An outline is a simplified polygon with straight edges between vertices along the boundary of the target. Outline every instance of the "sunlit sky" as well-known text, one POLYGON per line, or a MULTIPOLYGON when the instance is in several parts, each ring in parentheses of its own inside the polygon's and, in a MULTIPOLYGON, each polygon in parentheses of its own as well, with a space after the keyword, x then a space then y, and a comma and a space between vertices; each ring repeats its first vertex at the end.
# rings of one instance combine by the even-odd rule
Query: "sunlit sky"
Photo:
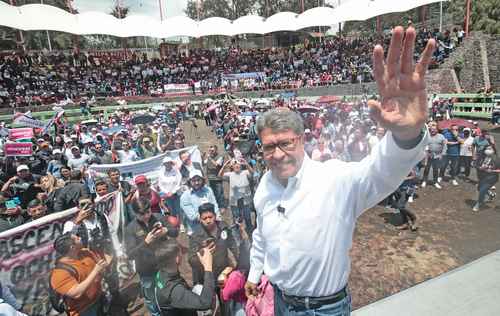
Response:
MULTIPOLYGON (((159 7, 159 0, 121 0, 121 4, 130 7, 130 14, 140 14, 152 16, 158 19, 160 18, 159 7)), ((79 12, 94 11, 109 13, 115 5, 116 0, 74 0, 73 5, 79 12)), ((184 15, 184 10, 188 0, 161 0, 164 17, 168 17, 180 15, 184 15)))
MULTIPOLYGON (((141 14, 151 16, 157 19, 160 19, 159 6, 159 0, 121 0, 121 4, 130 7, 130 14, 141 14)), ((73 5, 79 12, 94 11, 109 13, 115 5, 116 0, 74 0, 73 5)), ((184 15, 184 10, 187 4, 187 0, 160 0, 163 11, 163 18, 181 15, 184 15)), ((337 4, 340 0, 327 0, 324 2, 328 3, 337 4)), ((339 2, 345 2, 348 0, 342 0, 339 2)), ((356 0, 349 0, 354 1, 356 0)))

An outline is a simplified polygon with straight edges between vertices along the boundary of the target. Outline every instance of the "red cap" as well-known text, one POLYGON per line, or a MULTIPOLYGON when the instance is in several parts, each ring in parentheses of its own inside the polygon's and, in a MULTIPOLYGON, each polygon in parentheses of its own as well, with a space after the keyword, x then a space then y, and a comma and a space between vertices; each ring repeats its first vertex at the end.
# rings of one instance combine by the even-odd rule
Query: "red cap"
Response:
POLYGON ((143 175, 140 175, 136 177, 134 181, 136 185, 143 183, 147 183, 148 181, 147 177, 143 175))

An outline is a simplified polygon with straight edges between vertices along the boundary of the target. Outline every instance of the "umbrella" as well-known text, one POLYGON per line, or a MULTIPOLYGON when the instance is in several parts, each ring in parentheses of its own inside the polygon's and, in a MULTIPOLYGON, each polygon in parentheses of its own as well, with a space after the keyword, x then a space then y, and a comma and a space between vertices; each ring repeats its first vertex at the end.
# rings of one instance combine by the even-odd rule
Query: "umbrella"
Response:
POLYGON ((153 106, 152 109, 158 111, 163 111, 167 108, 163 105, 161 104, 157 104, 153 106))
POLYGON ((318 103, 334 103, 340 101, 340 98, 337 96, 332 95, 328 95, 326 96, 322 96, 315 102, 318 103))
POLYGON ((140 115, 131 119, 131 124, 135 125, 140 124, 147 124, 153 122, 156 118, 156 117, 148 115, 140 115))
POLYGON ((236 101, 235 104, 236 106, 240 106, 243 107, 249 105, 245 102, 240 100, 241 101, 236 101))
POLYGON ((121 131, 125 129, 124 127, 120 125, 118 125, 108 128, 102 130, 103 133, 107 135, 111 135, 121 131))
POLYGON ((438 121, 438 128, 441 130, 448 129, 453 125, 459 126, 460 127, 475 128, 475 127, 472 122, 470 122, 464 119, 452 119, 448 120, 438 121))
POLYGON ((313 106, 309 106, 305 105, 307 106, 303 106, 297 109, 300 113, 309 113, 318 112, 319 110, 319 108, 313 106))
POLYGON ((249 111, 241 113, 241 116, 250 116, 250 117, 258 115, 257 114, 257 112, 252 112, 249 111))

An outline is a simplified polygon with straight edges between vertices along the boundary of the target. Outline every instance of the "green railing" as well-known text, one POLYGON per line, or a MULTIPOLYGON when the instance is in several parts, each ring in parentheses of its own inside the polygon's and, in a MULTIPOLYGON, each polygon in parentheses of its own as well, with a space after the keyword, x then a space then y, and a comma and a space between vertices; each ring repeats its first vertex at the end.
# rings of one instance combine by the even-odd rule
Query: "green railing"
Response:
POLYGON ((500 101, 500 94, 491 93, 489 94, 480 93, 478 94, 439 94, 438 96, 442 98, 452 98, 455 100, 453 110, 453 116, 475 118, 490 119, 491 117, 492 111, 496 103, 500 101))
MULTIPOLYGON (((500 94, 438 94, 438 97, 443 98, 451 98, 455 99, 453 115, 461 117, 480 118, 487 119, 491 118, 491 114, 494 107, 497 102, 500 102, 500 94)), ((111 113, 124 106, 116 105, 112 106, 93 106, 91 109, 92 115, 84 116, 79 108, 69 109, 65 110, 65 116, 67 117, 68 121, 72 123, 89 119, 96 118, 94 117, 102 112, 106 118, 111 113)), ((43 121, 46 121, 53 117, 55 111, 43 111, 41 112, 32 112, 33 117, 43 121)), ((151 107, 156 103, 143 103, 139 104, 129 104, 125 106, 127 109, 134 110, 143 110, 151 107)), ((0 115, 0 121, 11 123, 13 117, 12 113, 7 115, 0 115)), ((351 100, 361 96, 344 96, 347 100, 351 100)), ((171 103, 173 102, 165 101, 165 103, 171 103)))

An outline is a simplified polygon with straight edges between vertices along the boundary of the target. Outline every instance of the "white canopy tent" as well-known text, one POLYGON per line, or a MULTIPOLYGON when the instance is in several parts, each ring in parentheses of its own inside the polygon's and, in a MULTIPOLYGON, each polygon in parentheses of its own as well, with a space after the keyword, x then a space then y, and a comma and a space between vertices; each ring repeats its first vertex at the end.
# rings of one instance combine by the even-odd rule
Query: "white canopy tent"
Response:
POLYGON ((144 36, 159 38, 167 38, 180 36, 199 37, 214 35, 232 36, 242 34, 265 34, 278 31, 293 31, 316 26, 327 26, 347 21, 358 20, 365 20, 372 17, 393 12, 403 12, 417 7, 435 2, 440 2, 440 0, 402 0, 398 1, 382 0, 352 0, 345 3, 336 8, 322 7, 312 8, 300 14, 289 12, 281 12, 266 18, 253 15, 245 16, 233 21, 219 17, 212 17, 199 21, 195 21, 185 16, 178 16, 166 19, 161 22, 150 16, 140 15, 132 15, 122 19, 118 19, 111 15, 100 12, 86 12, 78 14, 73 14, 52 6, 40 4, 32 4, 15 7, 0 1, 0 25, 27 31, 34 30, 45 30, 58 31, 81 35, 103 34, 121 37, 144 36))

